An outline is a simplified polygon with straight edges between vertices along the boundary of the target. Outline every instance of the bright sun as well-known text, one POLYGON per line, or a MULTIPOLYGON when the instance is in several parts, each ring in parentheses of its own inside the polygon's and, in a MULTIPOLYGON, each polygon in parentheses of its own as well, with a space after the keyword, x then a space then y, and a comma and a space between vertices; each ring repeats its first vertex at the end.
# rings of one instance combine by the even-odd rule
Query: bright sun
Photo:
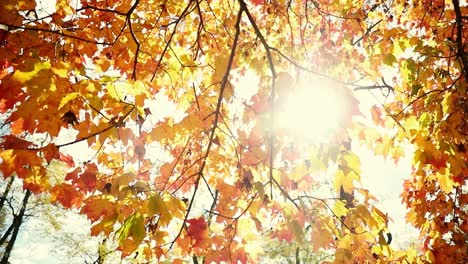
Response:
POLYGON ((295 88, 287 97, 283 109, 278 112, 278 127, 290 130, 294 135, 309 141, 318 142, 327 141, 333 133, 340 125, 340 121, 344 113, 342 98, 336 93, 337 85, 331 81, 317 78, 307 78, 296 83, 295 88))

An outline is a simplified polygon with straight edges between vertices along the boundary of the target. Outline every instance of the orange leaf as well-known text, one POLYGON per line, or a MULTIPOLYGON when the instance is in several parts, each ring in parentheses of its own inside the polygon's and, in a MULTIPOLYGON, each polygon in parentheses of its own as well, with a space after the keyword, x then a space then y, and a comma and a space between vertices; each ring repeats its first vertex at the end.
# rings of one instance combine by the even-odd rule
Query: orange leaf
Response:
POLYGON ((81 213, 83 213, 87 215, 88 219, 90 219, 92 223, 98 220, 102 217, 109 217, 115 214, 115 204, 112 202, 104 198, 98 197, 91 197, 84 200, 84 205, 81 210, 81 213))
POLYGON ((78 207, 80 206, 83 199, 83 194, 75 189, 72 185, 68 184, 65 183, 65 184, 54 186, 50 192, 51 192, 51 200, 52 202, 59 201, 65 208, 78 207))

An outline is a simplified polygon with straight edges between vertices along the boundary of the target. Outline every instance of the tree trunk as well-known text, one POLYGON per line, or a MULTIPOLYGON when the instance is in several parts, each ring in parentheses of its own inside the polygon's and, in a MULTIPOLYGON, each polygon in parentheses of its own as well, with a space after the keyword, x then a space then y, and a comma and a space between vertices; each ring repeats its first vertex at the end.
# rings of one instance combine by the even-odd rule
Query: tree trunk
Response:
POLYGON ((0 246, 3 245, 13 230, 13 229, 15 226, 15 218, 14 216, 13 221, 1 238, 0 241, 0 246))
POLYGON ((1 198, 0 199, 0 210, 2 209, 7 198, 8 194, 11 189, 14 179, 13 175, 11 178, 10 176, 10 181, 9 181, 1 198))
POLYGON ((1 261, 0 264, 9 264, 8 260, 12 251, 15 242, 21 225, 23 221, 24 214, 26 210, 28 200, 31 194, 32 193, 28 190, 27 189, 24 197, 20 211, 18 215, 14 217, 13 221, 14 229, 11 238, 8 243, 1 261))

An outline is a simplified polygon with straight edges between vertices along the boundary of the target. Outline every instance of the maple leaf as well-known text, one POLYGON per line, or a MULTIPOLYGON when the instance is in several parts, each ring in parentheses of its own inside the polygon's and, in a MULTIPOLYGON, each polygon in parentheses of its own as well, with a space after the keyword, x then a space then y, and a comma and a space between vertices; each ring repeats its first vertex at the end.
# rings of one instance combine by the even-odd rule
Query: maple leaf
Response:
POLYGON ((90 222, 94 222, 98 220, 102 217, 106 218, 114 216, 116 211, 115 210, 115 203, 112 202, 104 198, 98 197, 89 197, 83 201, 84 205, 81 210, 81 213, 83 213, 92 221, 90 222))
POLYGON ((51 194, 51 200, 52 202, 59 201, 65 208, 80 207, 84 197, 84 196, 81 192, 77 191, 72 185, 68 184, 62 184, 53 187, 50 192, 51 194))
POLYGON ((195 218, 189 219, 186 221, 188 224, 187 231, 188 235, 194 239, 195 240, 194 247, 200 247, 208 238, 208 227, 206 221, 203 217, 198 217, 200 218, 195 218))
POLYGON ((85 188, 85 190, 90 191, 94 190, 94 189, 96 185, 96 176, 94 173, 90 172, 85 172, 79 176, 80 182, 81 184, 82 182, 85 188))

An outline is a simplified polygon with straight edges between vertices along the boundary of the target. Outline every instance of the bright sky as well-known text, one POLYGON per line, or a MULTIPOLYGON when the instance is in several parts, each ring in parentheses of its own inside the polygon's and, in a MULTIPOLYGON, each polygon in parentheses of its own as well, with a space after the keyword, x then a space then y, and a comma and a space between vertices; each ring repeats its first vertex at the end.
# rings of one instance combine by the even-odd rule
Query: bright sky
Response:
MULTIPOLYGON (((311 77, 300 83, 295 89, 296 93, 290 96, 284 111, 279 114, 279 122, 281 127, 292 129, 299 140, 317 142, 326 142, 331 133, 340 125, 338 120, 350 110, 342 108, 342 98, 332 91, 337 88, 333 82, 318 78, 311 77)), ((406 210, 399 196, 402 191, 404 179, 408 178, 411 172, 411 165, 412 153, 409 153, 396 164, 391 160, 386 160, 381 156, 377 156, 365 147, 353 142, 352 149, 360 156, 362 169, 361 181, 362 187, 367 189, 380 200, 376 205, 394 221, 389 221, 389 228, 393 235, 393 245, 404 247, 417 238, 418 231, 410 225, 406 223, 405 218, 406 210)), ((383 96, 379 92, 372 94, 366 91, 360 91, 354 95, 360 102, 360 110, 365 115, 369 114, 370 107, 384 100, 383 96)), ((324 196, 330 195, 329 191, 324 196)))

